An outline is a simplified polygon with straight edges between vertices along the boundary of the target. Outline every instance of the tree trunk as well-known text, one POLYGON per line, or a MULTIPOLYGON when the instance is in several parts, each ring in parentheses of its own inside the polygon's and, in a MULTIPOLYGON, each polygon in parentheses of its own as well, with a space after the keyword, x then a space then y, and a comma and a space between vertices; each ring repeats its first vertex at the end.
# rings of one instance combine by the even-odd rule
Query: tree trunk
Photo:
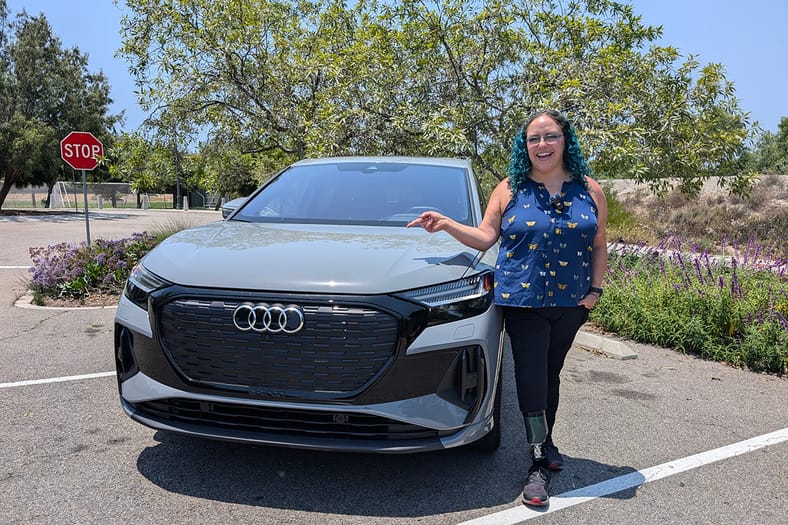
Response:
POLYGON ((51 196, 54 188, 54 184, 47 184, 47 188, 48 188, 47 194, 44 206, 45 210, 50 208, 51 200, 51 196))
POLYGON ((20 172, 14 170, 10 170, 3 173, 4 177, 4 181, 2 187, 0 187, 0 209, 2 209, 3 204, 11 188, 18 177, 20 172))

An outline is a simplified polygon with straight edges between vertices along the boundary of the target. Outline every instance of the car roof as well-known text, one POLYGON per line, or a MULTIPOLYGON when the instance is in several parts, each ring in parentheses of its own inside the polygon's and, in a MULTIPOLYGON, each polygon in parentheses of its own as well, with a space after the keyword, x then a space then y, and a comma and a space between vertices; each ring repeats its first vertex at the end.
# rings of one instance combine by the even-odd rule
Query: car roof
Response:
POLYGON ((332 157, 303 159, 292 164, 294 166, 359 162, 366 163, 390 163, 413 164, 451 166, 466 168, 470 168, 471 164, 469 159, 434 157, 400 156, 344 156, 342 157, 332 157))

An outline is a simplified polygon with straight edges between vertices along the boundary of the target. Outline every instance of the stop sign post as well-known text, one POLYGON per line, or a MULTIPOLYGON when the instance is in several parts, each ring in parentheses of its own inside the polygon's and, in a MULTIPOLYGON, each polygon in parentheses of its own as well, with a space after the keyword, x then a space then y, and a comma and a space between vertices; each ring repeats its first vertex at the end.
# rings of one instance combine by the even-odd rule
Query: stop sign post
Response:
POLYGON ((88 132, 71 131, 61 142, 61 158, 75 170, 82 170, 82 175, 86 228, 87 244, 91 243, 90 236, 86 171, 90 171, 96 168, 99 160, 103 155, 103 144, 94 136, 88 132))

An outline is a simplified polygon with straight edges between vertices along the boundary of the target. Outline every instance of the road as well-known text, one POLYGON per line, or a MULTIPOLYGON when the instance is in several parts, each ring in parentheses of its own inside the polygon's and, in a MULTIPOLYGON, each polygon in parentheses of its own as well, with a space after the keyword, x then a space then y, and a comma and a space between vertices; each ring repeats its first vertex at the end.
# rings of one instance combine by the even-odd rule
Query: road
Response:
MULTIPOLYGON (((527 466, 522 424, 517 409, 509 354, 505 363, 504 383, 503 444, 497 453, 488 455, 465 449, 406 456, 355 455, 260 447, 195 439, 149 429, 129 420, 120 409, 113 369, 113 309, 32 309, 13 306, 24 287, 29 247, 85 239, 83 216, 0 217, 0 467, 0 523, 93 524, 215 523, 296 524, 388 524, 531 523, 542 524, 787 523, 788 411, 786 380, 711 363, 665 349, 628 343, 639 357, 623 361, 580 350, 571 350, 562 377, 562 400, 554 439, 566 457, 565 470, 552 478, 552 503, 549 512, 530 512, 518 502, 527 466)), ((91 238, 118 238, 175 220, 195 224, 219 219, 218 212, 107 211, 91 220, 91 238)))

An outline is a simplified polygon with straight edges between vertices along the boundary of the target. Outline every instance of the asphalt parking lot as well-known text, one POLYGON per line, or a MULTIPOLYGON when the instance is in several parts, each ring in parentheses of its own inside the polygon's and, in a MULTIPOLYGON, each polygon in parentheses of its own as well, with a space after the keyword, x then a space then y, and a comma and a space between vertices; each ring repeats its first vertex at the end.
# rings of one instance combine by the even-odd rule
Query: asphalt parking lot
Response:
MULTIPOLYGON (((503 446, 493 455, 463 449, 416 455, 379 456, 300 451, 199 440, 148 429, 128 419, 119 406, 112 353, 114 309, 55 309, 21 308, 13 304, 24 291, 29 247, 85 239, 84 215, 70 213, 45 216, 0 216, 0 523, 127 523, 386 524, 532 523, 543 524, 717 524, 748 523, 785 524, 788 516, 788 383, 782 379, 695 359, 666 349, 627 343, 637 354, 637 359, 621 360, 578 349, 571 351, 562 376, 562 399, 554 439, 566 457, 565 469, 552 478, 550 510, 532 511, 518 503, 527 464, 508 353, 504 375, 503 446)), ((176 221, 189 225, 220 219, 220 212, 105 210, 91 215, 91 238, 118 238, 176 221)))

